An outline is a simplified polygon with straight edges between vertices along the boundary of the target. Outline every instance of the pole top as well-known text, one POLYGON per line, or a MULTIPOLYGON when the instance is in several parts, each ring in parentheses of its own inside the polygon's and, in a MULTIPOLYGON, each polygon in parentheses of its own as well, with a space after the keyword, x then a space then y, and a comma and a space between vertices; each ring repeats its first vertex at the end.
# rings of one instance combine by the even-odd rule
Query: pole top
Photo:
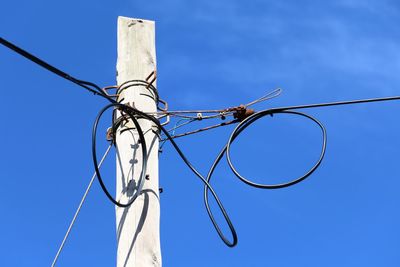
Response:
POLYGON ((118 16, 118 22, 121 23, 132 23, 130 24, 135 25, 137 23, 148 23, 153 24, 156 22, 152 20, 148 20, 137 18, 131 18, 122 16, 118 16))

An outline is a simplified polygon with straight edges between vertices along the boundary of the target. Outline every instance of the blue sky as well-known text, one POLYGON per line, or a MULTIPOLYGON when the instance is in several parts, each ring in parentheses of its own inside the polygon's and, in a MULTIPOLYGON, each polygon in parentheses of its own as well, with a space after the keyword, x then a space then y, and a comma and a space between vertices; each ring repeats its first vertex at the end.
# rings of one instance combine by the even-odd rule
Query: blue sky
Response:
MULTIPOLYGON (((160 95, 175 109, 222 108, 248 102, 277 87, 285 89, 280 97, 255 107, 259 110, 276 106, 400 95, 400 4, 395 1, 362 0, 338 1, 181 1, 50 1, 4 0, 0 12, 1 36, 21 46, 74 76, 105 86, 115 84, 116 44, 116 23, 118 15, 155 20, 160 95)), ((399 168, 398 161, 400 144, 398 118, 399 102, 313 109, 306 112, 322 121, 328 130, 327 153, 321 167, 307 180, 293 187, 271 191, 250 188, 236 179, 224 161, 218 168, 213 185, 227 208, 239 235, 239 245, 232 249, 225 247, 213 229, 203 206, 201 184, 184 165, 170 146, 166 145, 160 160, 160 184, 165 189, 161 197, 161 235, 164 266, 342 266, 400 266, 400 261, 399 168)), ((0 154, 0 211, 2 215, 0 231, 0 266, 49 266, 93 171, 90 148, 92 122, 105 101, 83 91, 78 87, 51 74, 2 47, 0 51, 0 60, 2 92, 0 110, 2 148, 0 154)), ((308 121, 287 115, 276 115, 251 127, 231 149, 239 171, 259 181, 278 182, 302 173, 317 158, 321 140, 318 130, 308 121)), ((114 266, 116 250, 114 209, 95 183, 57 266, 114 266)), ((226 128, 178 140, 190 159, 204 174, 233 128, 226 128)), ((109 157, 104 170, 109 187, 114 185, 114 157, 109 157)))

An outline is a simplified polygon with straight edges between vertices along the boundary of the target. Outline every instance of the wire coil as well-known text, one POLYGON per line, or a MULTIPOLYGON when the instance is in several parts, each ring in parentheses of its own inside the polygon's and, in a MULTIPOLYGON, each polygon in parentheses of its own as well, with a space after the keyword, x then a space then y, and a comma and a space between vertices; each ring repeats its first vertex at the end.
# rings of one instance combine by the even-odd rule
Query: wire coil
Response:
POLYGON ((327 137, 326 130, 322 123, 315 118, 311 116, 304 113, 293 111, 281 110, 283 111, 275 110, 265 110, 257 113, 249 117, 237 126, 232 133, 225 148, 226 156, 228 164, 233 173, 243 182, 249 185, 257 188, 266 189, 277 189, 286 187, 297 184, 302 181, 308 177, 318 168, 322 161, 324 157, 326 149, 327 137), (322 135, 322 146, 319 158, 313 166, 304 174, 290 181, 284 183, 276 184, 261 184, 253 182, 239 173, 232 162, 230 151, 231 145, 238 136, 249 126, 256 121, 268 115, 278 114, 279 113, 283 113, 296 115, 304 117, 310 120, 316 124, 321 129, 322 135))
MULTIPOLYGON (((111 103, 101 109, 96 118, 93 126, 92 135, 92 156, 95 172, 101 187, 103 191, 109 200, 116 205, 120 207, 129 207, 135 200, 138 197, 142 190, 146 174, 147 164, 147 157, 146 159, 147 152, 147 148, 145 139, 143 131, 138 122, 137 117, 135 117, 135 110, 126 105, 118 103, 111 103), (98 167, 96 148, 96 138, 99 121, 106 110, 111 108, 118 108, 124 111, 130 110, 126 114, 128 115, 134 124, 137 130, 141 144, 143 158, 142 165, 142 170, 139 176, 137 189, 134 195, 130 199, 127 203, 121 203, 112 197, 112 196, 105 185, 102 176, 98 167)), ((113 136, 115 137, 116 128, 113 124, 113 136)))

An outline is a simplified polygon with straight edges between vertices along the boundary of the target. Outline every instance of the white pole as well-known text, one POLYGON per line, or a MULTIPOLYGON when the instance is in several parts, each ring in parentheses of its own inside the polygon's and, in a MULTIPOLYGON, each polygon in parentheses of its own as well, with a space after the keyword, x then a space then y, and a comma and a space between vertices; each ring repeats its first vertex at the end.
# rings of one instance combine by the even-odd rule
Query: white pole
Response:
MULTIPOLYGON (((154 123, 140 118, 139 123, 143 130, 148 151, 148 155, 142 155, 141 144, 138 140, 138 135, 135 129, 121 132, 120 130, 116 132, 117 154, 116 166, 117 165, 116 199, 122 203, 126 203, 135 191, 140 173, 143 157, 147 157, 147 176, 141 194, 129 208, 116 207, 117 241, 117 266, 131 266, 138 267, 161 266, 160 235, 159 236, 160 214, 158 171, 158 154, 159 140, 155 133, 156 129, 154 123)), ((119 85, 130 80, 145 80, 148 75, 156 69, 155 38, 155 30, 154 21, 135 19, 123 17, 118 17, 118 49, 117 72, 117 81, 119 85)), ((157 112, 157 103, 150 91, 143 86, 134 86, 120 92, 118 100, 124 99, 122 103, 134 104, 137 109, 146 112, 157 112)), ((134 128, 131 122, 127 126, 134 128)))

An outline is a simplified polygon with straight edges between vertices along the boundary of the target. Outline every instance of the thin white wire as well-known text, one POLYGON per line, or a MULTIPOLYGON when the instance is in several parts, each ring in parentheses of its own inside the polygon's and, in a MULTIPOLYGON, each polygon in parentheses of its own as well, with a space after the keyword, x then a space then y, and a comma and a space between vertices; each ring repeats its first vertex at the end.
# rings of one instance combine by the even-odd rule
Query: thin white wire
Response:
MULTIPOLYGON (((59 248, 51 266, 52 267, 54 267, 63 248, 69 235, 74 224, 87 196, 95 178, 96 178, 96 173, 94 173, 91 179, 83 196, 75 213, 66 233, 62 242, 59 248)), ((99 163, 99 168, 100 168, 104 160, 108 154, 112 146, 111 142, 99 163)))
POLYGON ((278 88, 268 93, 260 98, 253 101, 245 105, 245 107, 248 107, 257 103, 274 98, 278 96, 282 93, 282 89, 280 88, 278 88))

